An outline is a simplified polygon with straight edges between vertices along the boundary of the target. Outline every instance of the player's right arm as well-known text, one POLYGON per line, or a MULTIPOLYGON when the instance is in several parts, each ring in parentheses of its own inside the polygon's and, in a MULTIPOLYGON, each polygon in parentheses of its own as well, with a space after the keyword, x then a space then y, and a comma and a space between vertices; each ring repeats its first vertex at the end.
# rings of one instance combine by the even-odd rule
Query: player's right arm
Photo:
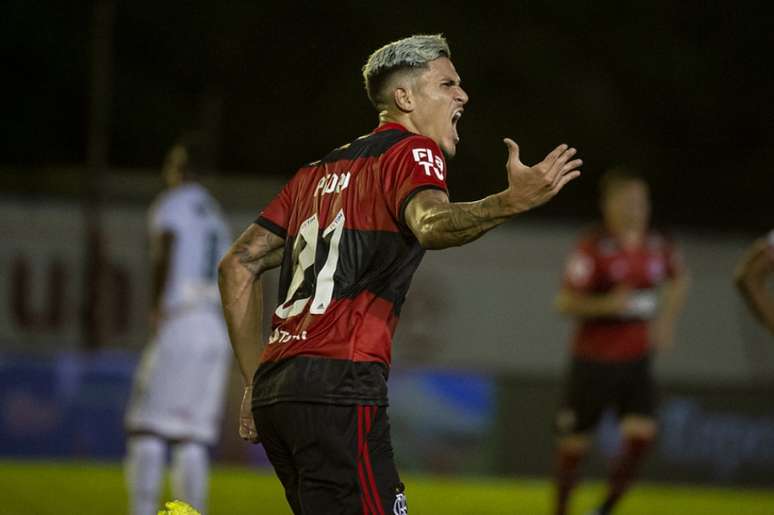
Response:
POLYGON ((609 317, 619 316, 626 310, 632 296, 632 289, 627 284, 620 284, 605 293, 596 291, 595 285, 598 281, 598 267, 595 248, 593 240, 583 239, 575 250, 569 257, 565 266, 563 286, 558 293, 554 301, 554 307, 564 315, 582 318, 609 317))
POLYGON ((278 267, 282 259, 284 239, 256 224, 251 224, 235 242, 219 263, 218 272, 218 281, 224 314, 232 346, 236 356, 245 385, 251 385, 253 375, 258 366, 260 353, 262 346, 262 285, 261 276, 265 271, 278 267))
POLYGON ((589 293, 577 291, 565 286, 559 290, 554 302, 555 309, 565 315, 586 318, 617 316, 626 311, 631 298, 631 287, 620 285, 607 293, 589 293))
POLYGON ((562 144, 546 156, 544 160, 533 166, 527 166, 520 161, 518 144, 509 139, 504 139, 509 155, 507 163, 508 189, 475 202, 452 203, 445 192, 435 189, 427 189, 416 194, 406 207, 404 215, 406 223, 421 245, 427 249, 439 249, 466 244, 478 238, 488 231, 515 215, 545 203, 558 193, 566 184, 580 175, 581 159, 572 159, 577 150, 562 144))
POLYGON ((239 237, 219 263, 218 272, 218 280, 224 315, 227 324, 230 341, 236 357, 245 387, 240 409, 239 430, 240 437, 256 444, 259 440, 251 412, 252 378, 258 366, 262 347, 262 282, 261 277, 264 272, 280 265, 282 260, 284 239, 253 223, 239 237))
POLYGON ((751 246, 738 264, 734 274, 736 286, 753 313, 770 332, 774 335, 774 303, 767 286, 767 282, 774 274, 774 255, 767 241, 761 238, 751 246))

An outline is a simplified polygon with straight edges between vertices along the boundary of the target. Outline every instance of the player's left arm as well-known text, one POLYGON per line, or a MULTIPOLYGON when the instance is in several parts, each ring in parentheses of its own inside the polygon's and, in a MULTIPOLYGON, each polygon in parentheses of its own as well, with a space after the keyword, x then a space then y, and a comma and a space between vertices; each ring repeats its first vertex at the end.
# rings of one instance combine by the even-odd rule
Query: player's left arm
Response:
POLYGON ((678 318, 683 309, 690 281, 688 271, 683 268, 679 273, 666 281, 662 287, 658 313, 655 318, 651 323, 652 336, 655 344, 660 350, 668 350, 673 346, 674 338, 674 331, 676 324, 678 318))
POLYGON ((218 269, 218 280, 224 315, 227 324, 230 341, 237 359, 245 388, 240 409, 239 436, 256 444, 259 439, 251 413, 252 379, 255 372, 258 367, 263 346, 262 333, 262 312, 263 306, 262 275, 265 271, 278 267, 282 262, 284 240, 257 224, 252 224, 240 236, 221 260, 218 269))
POLYGON ((751 246, 738 264, 734 274, 735 283, 740 293, 754 314, 769 331, 774 335, 774 301, 769 292, 767 285, 768 280, 774 276, 774 257, 766 240, 760 239, 751 246))
POLYGON ((453 203, 449 200, 447 193, 437 189, 429 189, 418 192, 408 205, 405 212, 405 221, 425 249, 439 249, 466 244, 477 239, 490 230, 508 220, 511 215, 499 196, 493 195, 478 201, 453 203))
POLYGON ((463 245, 477 239, 490 230, 518 214, 543 204, 555 196, 566 184, 580 175, 581 159, 573 159, 577 151, 563 144, 558 146, 539 163, 529 167, 520 161, 518 144, 506 138, 509 155, 506 167, 509 188, 474 202, 450 202, 446 192, 435 189, 426 189, 418 192, 409 202, 404 212, 404 220, 424 249, 439 249, 463 245))
POLYGON ((253 375, 258 366, 260 353, 262 346, 262 282, 261 277, 264 272, 280 265, 283 254, 284 239, 256 224, 252 224, 242 233, 219 263, 218 272, 218 281, 224 314, 231 342, 237 358, 245 385, 251 385, 253 375))

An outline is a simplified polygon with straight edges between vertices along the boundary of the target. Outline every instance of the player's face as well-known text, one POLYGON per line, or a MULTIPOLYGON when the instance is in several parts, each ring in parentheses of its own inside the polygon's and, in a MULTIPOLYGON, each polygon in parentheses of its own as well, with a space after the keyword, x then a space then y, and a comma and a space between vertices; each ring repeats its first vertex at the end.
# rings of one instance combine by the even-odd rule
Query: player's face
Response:
POLYGON ((442 57, 429 62, 427 70, 417 77, 413 90, 416 103, 416 107, 412 115, 412 120, 420 133, 434 140, 448 157, 453 157, 456 152, 456 146, 460 140, 457 128, 457 123, 463 112, 463 106, 468 102, 468 96, 461 86, 461 80, 449 58, 442 57))
POLYGON ((604 212, 606 220, 609 224, 619 228, 631 230, 644 231, 649 223, 650 211, 649 191, 647 185, 639 180, 632 180, 613 187, 607 194, 604 204, 604 212))
POLYGON ((165 182, 168 187, 173 187, 179 184, 183 181, 188 159, 186 148, 180 145, 175 145, 169 151, 165 159, 162 171, 162 175, 165 182))

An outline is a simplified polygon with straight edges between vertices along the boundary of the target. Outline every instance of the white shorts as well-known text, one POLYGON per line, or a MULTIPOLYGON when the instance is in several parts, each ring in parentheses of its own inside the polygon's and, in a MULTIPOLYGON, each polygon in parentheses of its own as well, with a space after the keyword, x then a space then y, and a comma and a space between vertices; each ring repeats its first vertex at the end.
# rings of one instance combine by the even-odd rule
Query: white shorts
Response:
POLYGON ((156 338, 145 350, 136 372, 126 415, 126 427, 129 432, 152 432, 168 439, 191 439, 211 445, 217 441, 224 404, 225 389, 232 355, 223 318, 219 312, 200 310, 180 314, 160 325, 156 338))

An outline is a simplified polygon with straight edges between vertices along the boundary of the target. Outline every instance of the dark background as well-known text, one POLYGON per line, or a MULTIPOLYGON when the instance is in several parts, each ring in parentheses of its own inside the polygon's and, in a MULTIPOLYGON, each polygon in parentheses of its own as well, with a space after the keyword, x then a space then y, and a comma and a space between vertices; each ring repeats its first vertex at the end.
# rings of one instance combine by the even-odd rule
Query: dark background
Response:
MULTIPOLYGON (((681 225, 708 231, 739 230, 753 232, 771 228, 774 190, 774 109, 771 104, 774 82, 772 20, 764 3, 606 2, 336 2, 118 1, 114 3, 107 165, 119 168, 158 168, 167 147, 181 132, 204 128, 210 143, 210 164, 222 174, 291 176, 296 167, 374 128, 377 119, 363 91, 360 69, 371 51, 390 41, 414 33, 445 33, 450 43, 453 59, 471 99, 460 126, 462 141, 448 177, 453 200, 472 200, 505 187, 503 136, 510 136, 520 143, 524 162, 534 163, 561 141, 577 146, 585 162, 584 175, 555 200, 529 216, 544 218, 590 218, 596 215, 596 179, 607 166, 626 162, 639 168, 653 185, 656 220, 662 225, 681 225)), ((88 160, 93 12, 92 2, 44 2, 13 0, 5 2, 0 23, 5 98, 0 133, 0 168, 30 178, 43 167, 81 165, 88 160)))

